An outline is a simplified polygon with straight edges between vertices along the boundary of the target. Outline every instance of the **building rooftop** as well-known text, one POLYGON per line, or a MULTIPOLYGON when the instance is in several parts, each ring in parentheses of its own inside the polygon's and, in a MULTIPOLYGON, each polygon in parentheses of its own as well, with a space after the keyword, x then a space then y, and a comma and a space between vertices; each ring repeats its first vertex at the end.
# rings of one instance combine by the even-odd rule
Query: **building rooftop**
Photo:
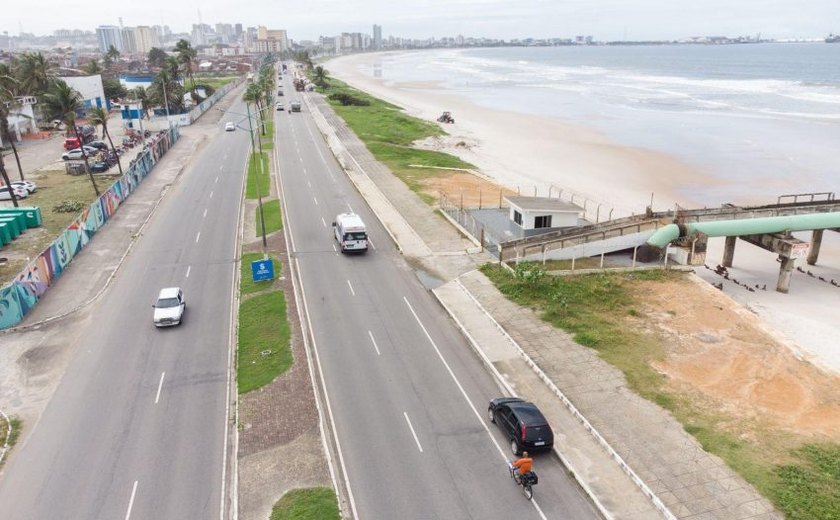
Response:
POLYGON ((513 206, 526 210, 541 210, 555 212, 581 212, 582 208, 574 204, 556 198, 540 197, 514 196, 508 196, 504 198, 513 206))

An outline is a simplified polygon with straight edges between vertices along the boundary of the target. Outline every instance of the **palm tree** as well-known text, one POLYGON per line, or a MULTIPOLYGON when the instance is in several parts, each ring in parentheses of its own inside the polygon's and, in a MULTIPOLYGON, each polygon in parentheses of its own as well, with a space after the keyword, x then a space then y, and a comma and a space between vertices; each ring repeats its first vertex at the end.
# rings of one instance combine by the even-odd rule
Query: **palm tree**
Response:
POLYGON ((163 67, 168 57, 165 51, 157 47, 154 47, 149 50, 147 57, 147 62, 149 66, 161 68, 163 67))
POLYGON ((9 130, 8 117, 13 114, 20 115, 19 109, 20 105, 16 96, 16 92, 18 83, 11 75, 11 71, 8 66, 4 64, 0 64, 0 141, 9 143, 13 151, 21 180, 25 180, 20 161, 19 155, 14 141, 9 130))
POLYGON ((43 95, 48 90, 52 74, 51 70, 52 66, 40 52, 35 53, 25 53, 13 63, 13 68, 15 72, 15 76, 19 83, 19 93, 28 95, 37 96, 43 95))
POLYGON ((120 52, 116 48, 114 45, 110 45, 108 49, 103 58, 103 63, 105 68, 110 70, 114 64, 114 62, 118 60, 120 56, 120 52))
POLYGON ((94 60, 88 63, 83 70, 84 70, 86 74, 91 75, 101 74, 104 71, 100 65, 98 60, 94 59, 94 60))
POLYGON ((123 173, 120 158, 117 154, 107 126, 109 115, 108 111, 101 107, 96 107, 89 110, 88 117, 89 122, 95 126, 102 126, 104 136, 107 137, 112 152, 117 161, 119 171, 122 176, 123 173))
POLYGON ((313 79, 316 84, 322 87, 328 86, 327 81, 328 76, 328 72, 323 66, 319 65, 314 68, 313 73, 313 79))
POLYGON ((178 58, 184 69, 185 75, 190 78, 192 86, 191 92, 195 92, 195 84, 192 66, 194 58, 197 56, 197 52, 187 40, 181 39, 176 43, 175 50, 178 54, 178 58))
MULTIPOLYGON (((246 103, 250 103, 254 104, 257 115, 259 119, 259 124, 262 130, 260 134, 265 135, 266 132, 264 122, 262 119, 262 105, 264 98, 263 99, 264 92, 262 86, 257 83, 250 83, 243 94, 243 99, 246 103)), ((260 143, 260 149, 261 147, 261 141, 260 143)))
POLYGON ((155 105, 165 105, 168 114, 173 107, 179 110, 183 107, 183 90, 178 81, 177 71, 179 63, 170 61, 175 58, 170 58, 165 65, 157 75, 154 81, 146 91, 146 94, 149 102, 155 105))
POLYGON ((63 121, 67 127, 73 129, 80 144, 81 153, 91 182, 97 197, 99 197, 100 193, 97 186, 91 171, 87 155, 84 150, 83 140, 76 125, 76 113, 82 109, 83 105, 81 95, 74 89, 62 80, 55 80, 52 84, 48 92, 44 96, 44 101, 43 106, 50 119, 59 119, 63 121))

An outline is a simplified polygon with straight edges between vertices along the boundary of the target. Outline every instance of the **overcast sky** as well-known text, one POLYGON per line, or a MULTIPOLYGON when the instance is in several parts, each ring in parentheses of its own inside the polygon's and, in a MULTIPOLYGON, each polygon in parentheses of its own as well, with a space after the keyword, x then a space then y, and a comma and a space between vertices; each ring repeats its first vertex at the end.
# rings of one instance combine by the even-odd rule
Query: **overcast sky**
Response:
POLYGON ((63 0, 36 0, 32 2, 5 0, 0 12, 0 32, 16 35, 21 31, 44 35, 60 28, 94 30, 97 25, 119 25, 120 16, 125 26, 168 24, 176 32, 186 31, 201 18, 204 23, 241 23, 245 26, 265 25, 273 29, 287 29, 290 39, 301 40, 352 32, 372 33, 373 23, 383 26, 383 35, 422 38, 461 35, 503 38, 593 36, 599 40, 632 39, 675 39, 691 36, 714 35, 736 36, 761 34, 769 38, 818 37, 840 32, 840 0, 413 0, 205 0, 198 2, 175 0, 148 0, 91 2, 85 8, 63 0))

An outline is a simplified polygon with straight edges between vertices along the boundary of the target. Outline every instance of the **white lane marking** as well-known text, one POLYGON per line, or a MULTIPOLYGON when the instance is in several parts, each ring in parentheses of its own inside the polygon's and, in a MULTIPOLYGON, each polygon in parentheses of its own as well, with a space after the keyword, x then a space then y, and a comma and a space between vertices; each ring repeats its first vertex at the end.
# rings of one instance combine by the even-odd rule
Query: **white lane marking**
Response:
POLYGON ((307 184, 310 189, 312 186, 310 182, 310 181, 307 180, 307 184))
POLYGON ((377 355, 381 355, 380 351, 375 340, 373 335, 371 331, 369 329, 368 333, 372 343, 376 351, 377 355))
POLYGON ((338 250, 335 244, 332 244, 332 246, 335 252, 338 252, 338 250))
POLYGON ((199 241, 200 237, 200 230, 197 234, 195 241, 197 243, 199 241))
POLYGON ((214 182, 217 183, 219 179, 219 178, 217 175, 214 182))
POLYGON ((155 404, 158 404, 162 388, 163 382, 164 382, 165 372, 162 372, 155 400, 155 404))
POLYGON ((214 191, 211 191, 209 198, 212 199, 214 194, 214 191))
POLYGON ((376 248, 371 239, 369 235, 367 240, 369 245, 375 250, 376 250, 376 248))
POLYGON ((325 219, 322 217, 321 216, 322 223, 325 228, 327 226, 326 223, 325 219))
MULTIPOLYGON (((478 411, 468 396, 465 390, 455 375, 453 371, 417 314, 406 297, 403 299, 420 327, 431 344, 452 379, 455 383, 460 392, 490 438, 499 453, 505 462, 509 462, 506 453, 496 441, 483 417, 478 411)), ((537 503, 533 498, 531 502, 543 520, 547 520, 547 518, 537 503)))
POLYGON ((347 202, 347 206, 350 213, 356 213, 353 210, 352 206, 348 203, 347 202))
POLYGON ((224 169, 224 164, 220 165, 219 169, 220 171, 224 169))
POLYGON ((418 448, 421 453, 423 453, 423 449, 421 445, 417 435, 407 414, 408 413, 404 412, 404 416, 412 435, 413 436, 418 448))
POLYGON ((191 269, 191 265, 189 266, 188 267, 185 276, 185 278, 188 278, 190 274, 191 269))
POLYGON ((203 213, 203 218, 205 218, 207 214, 208 209, 206 207, 203 213))
POLYGON ((315 203, 315 205, 318 205, 317 197, 316 199, 313 195, 313 199, 315 203))
POLYGON ((126 514, 125 519, 125 520, 129 520, 131 513, 135 497, 138 484, 138 481, 134 481, 134 482, 126 514))
POLYGON ((348 278, 347 283, 348 285, 351 293, 354 297, 355 296, 355 292, 351 283, 349 279, 348 278))

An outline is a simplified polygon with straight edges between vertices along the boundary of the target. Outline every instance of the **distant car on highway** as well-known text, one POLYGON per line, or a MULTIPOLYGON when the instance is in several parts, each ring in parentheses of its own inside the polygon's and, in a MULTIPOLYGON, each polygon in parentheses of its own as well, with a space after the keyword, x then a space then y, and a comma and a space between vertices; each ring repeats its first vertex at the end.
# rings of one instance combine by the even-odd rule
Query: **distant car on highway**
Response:
MULTIPOLYGON (((83 157, 81 148, 76 148, 63 153, 61 157, 64 160, 78 159, 82 159, 83 157)), ((89 156, 96 154, 98 151, 98 149, 90 146, 85 145, 83 148, 86 155, 89 156)))
POLYGON ((29 193, 25 187, 12 186, 11 188, 4 186, 0 188, 0 200, 12 200, 11 192, 15 194, 16 198, 21 199, 27 198, 29 193))
POLYGON ((507 437, 510 443, 511 452, 515 455, 520 455, 522 451, 534 452, 552 449, 554 440, 553 433, 547 421, 535 404, 513 397, 499 398, 490 401, 488 409, 488 417, 490 421, 498 425, 501 430, 507 437))
POLYGON ((227 122, 225 125, 225 131, 235 131, 235 126, 233 122, 227 122))
POLYGON ((160 290, 158 298, 154 305, 154 313, 153 317, 155 326, 160 327, 177 325, 181 323, 186 305, 183 293, 180 287, 168 287, 160 290))
POLYGON ((301 110, 301 103, 298 101, 292 101, 290 104, 290 112, 300 112, 301 110))
POLYGON ((279 111, 283 111, 284 109, 284 104, 280 102, 277 102, 276 105, 276 110, 279 111))

